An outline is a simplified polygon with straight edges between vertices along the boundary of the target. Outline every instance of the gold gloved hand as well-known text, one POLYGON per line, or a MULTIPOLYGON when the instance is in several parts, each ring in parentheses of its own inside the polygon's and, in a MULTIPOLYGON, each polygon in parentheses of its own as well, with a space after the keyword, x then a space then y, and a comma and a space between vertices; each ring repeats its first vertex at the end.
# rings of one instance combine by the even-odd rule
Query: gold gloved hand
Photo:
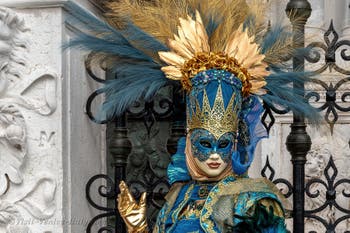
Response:
POLYGON ((137 203, 131 194, 127 186, 124 181, 121 181, 119 185, 120 190, 120 194, 119 194, 117 199, 118 203, 118 210, 126 225, 129 233, 148 233, 147 227, 146 214, 146 192, 142 194, 141 198, 139 203, 137 203))

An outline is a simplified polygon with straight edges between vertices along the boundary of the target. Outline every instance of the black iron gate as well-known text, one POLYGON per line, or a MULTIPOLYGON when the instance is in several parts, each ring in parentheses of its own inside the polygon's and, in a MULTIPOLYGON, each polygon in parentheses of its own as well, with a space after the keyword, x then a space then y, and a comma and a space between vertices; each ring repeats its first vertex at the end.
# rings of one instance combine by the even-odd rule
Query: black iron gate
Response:
MULTIPOLYGON (((139 103, 124 116, 118 119, 100 122, 96 121, 91 111, 92 101, 101 93, 97 91, 91 94, 87 102, 87 113, 92 121, 102 124, 108 123, 113 132, 109 136, 109 152, 111 156, 112 176, 100 174, 91 178, 86 186, 86 196, 89 203, 95 208, 103 212, 91 220, 85 232, 90 233, 93 225, 102 218, 107 218, 106 226, 100 228, 97 232, 124 233, 125 227, 116 209, 117 205, 116 200, 119 182, 126 179, 135 197, 139 198, 142 192, 147 191, 148 213, 150 227, 154 222, 155 218, 163 203, 163 196, 169 191, 164 172, 170 155, 175 153, 178 139, 185 135, 185 109, 183 98, 180 91, 167 89, 162 92, 151 102, 139 103), (100 196, 107 198, 109 201, 107 206, 100 206, 93 201, 90 195, 93 183, 102 179, 105 180, 106 185, 100 186, 97 190, 100 196), (142 178, 135 175, 125 175, 135 172, 134 168, 143 174, 142 178), (140 133, 138 127, 145 127, 144 133, 140 133), (159 132, 164 128, 166 132, 159 132), (170 129, 170 135, 166 130, 170 129), (164 138, 168 138, 166 142, 164 138)), ((292 212, 294 233, 303 233, 305 217, 320 221, 327 233, 335 232, 338 225, 343 222, 350 221, 350 208, 339 205, 336 198, 341 195, 350 200, 350 194, 345 191, 343 185, 350 185, 350 179, 337 179, 338 172, 332 157, 330 159, 324 171, 324 179, 315 178, 305 182, 305 170, 306 156, 311 146, 311 140, 306 131, 306 125, 304 119, 294 115, 290 133, 286 142, 287 148, 290 153, 293 166, 293 185, 287 179, 275 178, 275 172, 267 159, 261 174, 274 182, 285 186, 284 196, 293 198, 293 208, 292 212), (310 189, 315 184, 320 184, 326 191, 324 203, 314 209, 305 209, 305 198, 316 198, 320 197, 320 191, 310 189), (329 221, 316 214, 327 208, 337 209, 342 214, 334 221, 329 221)), ((332 69, 345 76, 350 75, 350 71, 338 66, 336 58, 346 61, 350 61, 350 55, 346 55, 347 49, 341 49, 339 58, 336 55, 341 46, 350 46, 350 40, 340 40, 331 21, 329 28, 324 35, 324 42, 314 42, 306 46, 310 48, 310 53, 305 57, 293 57, 293 69, 304 69, 305 60, 311 63, 317 63, 324 59, 324 65, 313 72, 320 74, 328 69, 332 69)), ((313 83, 321 86, 326 94, 326 102, 318 109, 325 112, 325 119, 332 131, 334 125, 338 120, 338 112, 350 112, 349 100, 350 92, 346 91, 340 96, 342 106, 337 99, 337 91, 350 81, 350 77, 345 77, 335 84, 328 84, 316 78, 313 83)), ((307 0, 290 0, 287 6, 286 11, 290 18, 295 36, 294 43, 304 46, 305 42, 299 38, 304 34, 306 22, 311 13, 311 6, 307 0)), ((262 121, 268 132, 274 123, 274 114, 288 114, 289 109, 270 108, 264 105, 265 111, 262 117, 262 121), (269 122, 265 121, 269 118, 269 122)), ((317 103, 320 99, 320 94, 316 92, 307 92, 305 96, 309 99, 313 98, 317 103)), ((86 67, 90 76, 98 82, 105 82, 95 76, 87 62, 86 67)))

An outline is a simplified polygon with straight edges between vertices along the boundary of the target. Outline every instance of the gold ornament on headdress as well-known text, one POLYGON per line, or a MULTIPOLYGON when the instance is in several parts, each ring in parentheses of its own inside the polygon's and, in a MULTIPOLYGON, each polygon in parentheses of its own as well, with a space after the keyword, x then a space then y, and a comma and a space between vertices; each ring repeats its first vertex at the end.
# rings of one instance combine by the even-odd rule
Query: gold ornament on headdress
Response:
POLYGON ((226 109, 225 109, 221 86, 219 84, 216 96, 215 101, 212 108, 211 108, 207 94, 205 90, 203 96, 203 103, 201 107, 197 99, 195 99, 195 104, 191 104, 192 108, 187 110, 187 126, 190 132, 193 129, 200 128, 208 130, 212 134, 218 139, 224 134, 228 132, 236 132, 238 127, 238 109, 241 103, 235 103, 235 94, 233 94, 226 109))
MULTIPOLYGON (((284 56, 293 52, 292 40, 287 40, 283 37, 277 39, 273 45, 262 53, 258 44, 264 41, 264 37, 266 33, 266 9, 268 5, 260 0, 250 0, 248 5, 245 0, 231 0, 227 1, 219 0, 154 0, 150 1, 120 0, 116 1, 102 0, 106 2, 107 12, 106 16, 110 24, 119 29, 127 28, 130 21, 144 31, 169 47, 170 51, 162 51, 148 50, 141 46, 142 41, 130 41, 135 48, 140 47, 144 53, 152 58, 156 63, 161 65, 165 62, 169 66, 163 66, 162 70, 169 79, 180 81, 185 90, 190 91, 192 87, 191 79, 201 72, 211 69, 224 70, 233 74, 242 81, 242 96, 245 97, 251 94, 262 95, 266 93, 264 88, 266 84, 265 77, 271 73, 267 70, 268 64, 280 63, 284 56), (247 17, 253 17, 253 21, 247 21, 247 17), (243 30, 243 22, 248 26, 243 30), (210 26, 213 21, 216 27, 210 26), (195 17, 191 16, 195 11, 195 17)), ((227 122, 217 116, 224 117, 224 112, 237 110, 240 106, 226 107, 210 109, 210 105, 204 104, 202 108, 188 109, 188 125, 190 129, 199 128, 207 128, 211 131, 228 129, 233 133, 237 127, 236 118, 237 112, 230 113, 235 119, 227 122), (210 118, 203 115, 204 109, 212 113, 210 118), (193 115, 189 115, 192 110, 193 115), (214 117, 217 120, 215 124, 214 117)), ((217 136, 223 132, 215 132, 217 136)), ((216 100, 219 104, 221 97, 216 100)))
POLYGON ((180 26, 178 26, 178 35, 174 35, 174 39, 169 39, 168 46, 173 51, 167 52, 159 52, 160 59, 170 65, 161 68, 169 79, 181 81, 184 89, 188 91, 191 89, 191 79, 200 72, 211 69, 225 70, 234 74, 242 81, 242 92, 244 96, 251 94, 264 94, 265 92, 263 88, 266 84, 265 77, 269 75, 269 71, 265 70, 268 66, 264 61, 265 55, 261 54, 259 47, 254 41, 254 37, 249 37, 248 31, 243 30, 243 24, 233 33, 229 37, 224 51, 214 52, 210 50, 208 36, 200 15, 196 10, 196 18, 194 21, 189 15, 187 19, 179 18, 180 26))

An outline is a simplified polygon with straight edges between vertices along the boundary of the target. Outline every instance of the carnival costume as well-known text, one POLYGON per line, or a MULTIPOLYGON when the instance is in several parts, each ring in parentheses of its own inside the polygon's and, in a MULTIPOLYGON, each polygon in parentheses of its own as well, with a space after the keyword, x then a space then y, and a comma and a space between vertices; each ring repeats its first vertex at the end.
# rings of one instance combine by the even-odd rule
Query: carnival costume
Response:
MULTIPOLYGON (((288 55, 304 52, 292 46, 292 35, 283 27, 278 25, 266 27, 264 6, 261 2, 248 4, 241 0, 224 1, 220 0, 165 0, 143 1, 121 0, 117 1, 106 1, 107 11, 106 17, 108 24, 72 5, 71 8, 78 19, 74 23, 79 23, 90 32, 81 32, 70 45, 83 47, 100 54, 107 62, 109 69, 116 73, 116 79, 110 80, 100 92, 106 92, 106 100, 103 107, 108 116, 119 116, 137 100, 150 100, 160 88, 169 85, 181 85, 186 94, 187 136, 179 140, 177 153, 172 156, 172 161, 168 168, 168 179, 172 186, 166 198, 167 202, 160 212, 153 232, 157 233, 170 232, 174 233, 183 232, 262 232, 266 233, 287 232, 284 223, 284 211, 281 201, 283 199, 274 185, 265 179, 249 179, 246 173, 253 159, 254 151, 258 141, 267 135, 260 122, 260 116, 263 110, 261 100, 268 105, 278 105, 286 107, 312 121, 318 121, 318 112, 305 102, 298 89, 290 86, 293 81, 296 88, 309 79, 310 73, 300 72, 287 72, 283 62, 288 55)), ((149 232, 145 217, 145 194, 138 205, 122 182, 119 200, 119 210, 127 225, 129 232, 149 232)))

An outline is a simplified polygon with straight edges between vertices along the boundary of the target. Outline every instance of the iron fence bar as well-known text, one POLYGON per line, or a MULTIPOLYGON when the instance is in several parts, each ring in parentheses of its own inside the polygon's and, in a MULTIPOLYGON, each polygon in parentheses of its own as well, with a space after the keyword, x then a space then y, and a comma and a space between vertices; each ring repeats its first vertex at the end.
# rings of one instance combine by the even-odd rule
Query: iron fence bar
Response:
MULTIPOLYGON (((114 189, 116 194, 120 194, 119 185, 120 181, 125 180, 126 176, 126 172, 127 160, 129 154, 131 153, 132 145, 128 137, 128 131, 126 125, 126 117, 124 114, 123 116, 116 118, 114 132, 113 136, 112 141, 109 148, 114 160, 114 189)), ((122 233, 126 233, 126 227, 123 220, 120 215, 118 210, 116 212, 115 221, 115 232, 122 233)), ((114 201, 116 211, 118 209, 118 202, 116 197, 114 201)))
MULTIPOLYGON (((304 233, 304 208, 305 196, 304 192, 305 182, 305 171, 306 155, 311 147, 311 139, 306 130, 305 119, 296 113, 293 113, 293 122, 291 125, 291 131, 287 138, 286 145, 292 157, 293 171, 293 233, 304 233)), ((312 9, 310 3, 306 0, 290 0, 286 8, 286 12, 293 26, 293 43, 298 47, 305 47, 305 25, 307 20, 311 14, 312 9)), ((293 58, 293 70, 298 71, 304 71, 304 57, 295 55, 293 58)), ((294 82, 294 88, 304 90, 304 85, 298 87, 294 82)))

